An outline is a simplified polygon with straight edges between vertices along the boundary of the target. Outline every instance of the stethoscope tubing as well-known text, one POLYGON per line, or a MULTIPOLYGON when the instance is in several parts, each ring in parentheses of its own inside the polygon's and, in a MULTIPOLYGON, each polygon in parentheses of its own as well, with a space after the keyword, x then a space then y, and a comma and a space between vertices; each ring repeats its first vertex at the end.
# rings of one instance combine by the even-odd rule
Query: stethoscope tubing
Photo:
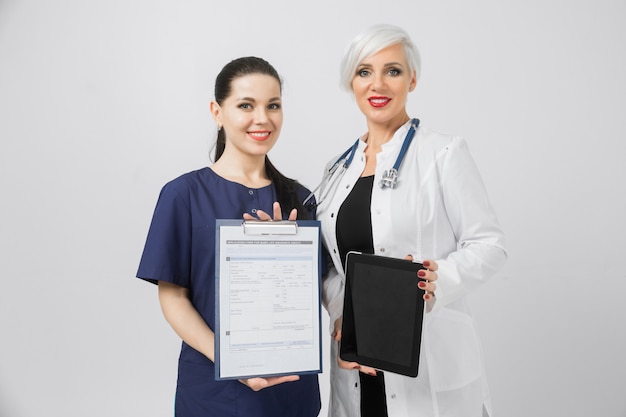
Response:
MULTIPOLYGON (((303 206, 311 199, 320 188, 330 189, 338 179, 342 177, 349 167, 355 155, 359 145, 360 139, 358 137, 354 144, 343 153, 332 165, 327 171, 319 184, 306 198, 303 202, 303 206), (335 176, 337 169, 341 171, 335 176)), ((420 123, 419 119, 414 118, 411 122, 411 126, 404 140, 400 151, 392 169, 385 172, 385 176, 380 183, 381 188, 394 188, 397 181, 399 168, 404 158, 410 144, 420 123), (387 178, 388 174, 393 177, 387 178)), ((315 203, 318 205, 323 201, 323 198, 315 203)))

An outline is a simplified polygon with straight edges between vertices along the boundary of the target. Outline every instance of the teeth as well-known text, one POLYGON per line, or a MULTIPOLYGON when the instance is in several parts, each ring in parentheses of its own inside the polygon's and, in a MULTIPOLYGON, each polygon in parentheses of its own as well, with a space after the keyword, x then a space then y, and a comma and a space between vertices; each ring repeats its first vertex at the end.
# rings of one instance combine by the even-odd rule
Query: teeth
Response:
POLYGON ((261 137, 265 137, 269 135, 269 133, 265 132, 257 133, 259 132, 251 132, 250 134, 253 136, 261 138, 261 137))
POLYGON ((384 103, 388 101, 387 99, 371 99, 370 101, 376 104, 380 104, 384 103))

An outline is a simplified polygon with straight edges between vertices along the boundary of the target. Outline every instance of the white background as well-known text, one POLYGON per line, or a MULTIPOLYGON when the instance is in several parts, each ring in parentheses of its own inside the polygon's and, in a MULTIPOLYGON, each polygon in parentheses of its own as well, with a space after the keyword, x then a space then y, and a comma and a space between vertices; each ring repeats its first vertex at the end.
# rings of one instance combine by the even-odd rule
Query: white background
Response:
MULTIPOLYGON (((350 145, 366 127, 351 97, 338 89, 338 65, 344 47, 354 35, 373 23, 394 23, 407 29, 422 51, 423 74, 408 109, 428 127, 467 138, 507 236, 510 259, 504 270, 471 298, 483 338, 496 415, 505 417, 550 416, 626 417, 626 325, 625 216, 626 2, 622 0, 473 1, 453 0, 265 1, 73 0, 0 0, 0 417, 172 416, 179 339, 162 318, 154 286, 134 278, 158 192, 165 182, 185 172, 204 166, 216 131, 208 107, 216 74, 227 61, 243 55, 263 56, 283 75, 285 123, 281 139, 270 157, 284 173, 313 188, 326 161, 350 145)), ((328 391, 328 374, 320 375, 325 415, 328 391)))

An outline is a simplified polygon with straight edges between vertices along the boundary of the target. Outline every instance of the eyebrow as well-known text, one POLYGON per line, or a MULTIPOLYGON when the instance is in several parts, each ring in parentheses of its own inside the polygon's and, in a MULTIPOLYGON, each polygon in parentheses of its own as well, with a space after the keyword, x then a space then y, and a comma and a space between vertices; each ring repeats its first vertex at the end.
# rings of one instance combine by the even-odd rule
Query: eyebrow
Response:
MULTIPOLYGON (((384 64, 384 67, 395 66, 404 66, 402 63, 398 62, 390 62, 384 64)), ((356 68, 367 67, 372 67, 372 65, 367 63, 362 63, 356 68)))
MULTIPOLYGON (((256 100, 254 98, 250 97, 241 97, 236 100, 241 101, 245 101, 256 102, 256 100)), ((274 97, 269 100, 269 102, 272 102, 281 101, 281 98, 279 97, 274 97)))

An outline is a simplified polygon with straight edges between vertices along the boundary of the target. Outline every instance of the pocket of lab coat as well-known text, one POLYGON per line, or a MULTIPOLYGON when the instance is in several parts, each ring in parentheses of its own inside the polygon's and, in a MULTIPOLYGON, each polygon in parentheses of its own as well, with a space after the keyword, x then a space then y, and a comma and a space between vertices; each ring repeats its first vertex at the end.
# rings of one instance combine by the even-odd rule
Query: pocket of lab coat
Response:
POLYGON ((430 364, 429 369, 432 382, 436 390, 444 390, 457 389, 468 384, 480 377, 482 372, 481 353, 472 317, 466 313, 444 307, 437 311, 432 313, 427 322, 428 336, 428 356, 430 364))

